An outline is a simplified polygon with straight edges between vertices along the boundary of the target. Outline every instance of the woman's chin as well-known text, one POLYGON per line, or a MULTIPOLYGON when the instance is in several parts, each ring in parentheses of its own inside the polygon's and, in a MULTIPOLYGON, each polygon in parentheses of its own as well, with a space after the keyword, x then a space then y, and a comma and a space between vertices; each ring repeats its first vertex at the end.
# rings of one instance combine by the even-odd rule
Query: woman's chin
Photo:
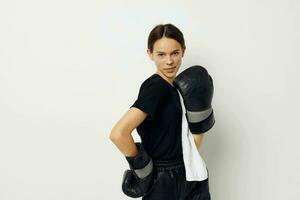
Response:
POLYGON ((172 79, 176 77, 176 73, 174 72, 172 73, 164 73, 167 78, 172 79))
POLYGON ((166 72, 164 73, 166 77, 167 76, 168 78, 172 78, 176 77, 177 71, 178 70, 175 70, 171 72, 166 72))

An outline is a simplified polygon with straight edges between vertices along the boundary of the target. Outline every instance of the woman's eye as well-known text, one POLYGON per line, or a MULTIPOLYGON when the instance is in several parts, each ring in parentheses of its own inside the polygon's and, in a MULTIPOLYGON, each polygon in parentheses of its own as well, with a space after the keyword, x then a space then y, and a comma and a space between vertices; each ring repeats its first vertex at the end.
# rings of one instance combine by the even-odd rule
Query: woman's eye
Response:
POLYGON ((158 54, 158 56, 163 56, 163 54, 158 54))

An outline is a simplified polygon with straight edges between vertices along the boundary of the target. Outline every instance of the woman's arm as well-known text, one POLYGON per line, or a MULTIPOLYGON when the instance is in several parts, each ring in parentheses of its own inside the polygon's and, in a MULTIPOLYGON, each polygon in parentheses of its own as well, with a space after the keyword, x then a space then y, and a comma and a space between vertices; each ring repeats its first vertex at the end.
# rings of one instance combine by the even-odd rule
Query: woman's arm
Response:
POLYGON ((123 154, 125 156, 133 157, 133 156, 137 155, 138 151, 132 136, 131 134, 134 129, 140 125, 145 118, 146 118, 147 114, 139 109, 134 107, 131 107, 121 118, 115 125, 112 129, 109 137, 110 139, 118 148, 123 154))
POLYGON ((200 134, 193 134, 193 135, 197 149, 199 149, 202 141, 203 139, 204 134, 202 133, 200 134))

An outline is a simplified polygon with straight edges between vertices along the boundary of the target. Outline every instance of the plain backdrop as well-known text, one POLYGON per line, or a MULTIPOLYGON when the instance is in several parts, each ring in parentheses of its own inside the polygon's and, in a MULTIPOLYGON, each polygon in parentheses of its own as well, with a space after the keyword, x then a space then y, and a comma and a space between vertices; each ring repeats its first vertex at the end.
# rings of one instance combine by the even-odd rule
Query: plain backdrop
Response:
MULTIPOLYGON (((129 168, 125 158, 109 139, 111 128, 136 100, 140 84, 156 70, 155 64, 149 59, 146 53, 148 33, 156 25, 162 23, 172 23, 183 31, 187 48, 181 70, 196 64, 204 66, 214 79, 215 91, 213 101, 216 123, 212 129, 205 134, 200 150, 210 173, 210 191, 213 200, 291 200, 299 198, 300 173, 299 120, 299 107, 300 63, 299 59, 300 43, 299 33, 300 3, 295 0, 237 0, 217 1, 175 0, 171 1, 111 0, 104 1, 94 0, 54 0, 50 1, 40 0, 0 0, 0 200, 109 200, 130 199, 121 192, 121 181, 124 170, 129 168)), ((139 140, 138 134, 134 131, 134 139, 139 140)))

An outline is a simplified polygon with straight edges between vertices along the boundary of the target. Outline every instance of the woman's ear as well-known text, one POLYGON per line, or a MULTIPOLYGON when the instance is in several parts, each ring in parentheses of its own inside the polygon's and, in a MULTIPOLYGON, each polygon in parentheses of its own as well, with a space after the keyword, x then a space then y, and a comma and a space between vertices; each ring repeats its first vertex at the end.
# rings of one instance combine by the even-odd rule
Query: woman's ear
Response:
POLYGON ((150 59, 153 61, 153 55, 150 50, 151 49, 147 49, 147 53, 150 59))

